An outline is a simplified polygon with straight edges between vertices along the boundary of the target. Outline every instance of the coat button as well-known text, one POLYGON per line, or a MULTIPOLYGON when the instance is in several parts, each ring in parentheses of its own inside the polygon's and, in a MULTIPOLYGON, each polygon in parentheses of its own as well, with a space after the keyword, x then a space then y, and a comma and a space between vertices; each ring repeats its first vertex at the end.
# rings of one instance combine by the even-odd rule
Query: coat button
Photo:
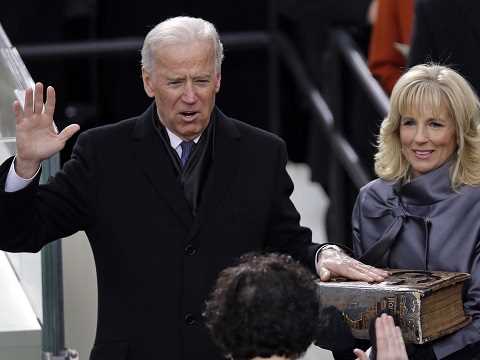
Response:
POLYGON ((195 255, 197 252, 197 250, 192 244, 188 244, 185 248, 184 250, 186 255, 191 256, 195 255))
POLYGON ((184 319, 186 324, 189 325, 195 325, 197 322, 195 318, 192 314, 188 313, 186 314, 184 319))

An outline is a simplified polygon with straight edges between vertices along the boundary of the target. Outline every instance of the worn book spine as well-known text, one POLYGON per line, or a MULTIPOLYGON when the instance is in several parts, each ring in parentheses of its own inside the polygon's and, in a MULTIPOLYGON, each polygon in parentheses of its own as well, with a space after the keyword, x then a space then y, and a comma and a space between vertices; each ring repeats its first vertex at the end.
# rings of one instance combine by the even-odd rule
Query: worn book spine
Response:
POLYGON ((468 278, 468 274, 455 275, 441 272, 431 284, 427 283, 413 286, 400 286, 390 285, 393 281, 387 281, 382 284, 371 284, 360 282, 343 282, 323 283, 319 281, 318 293, 322 305, 333 305, 343 313, 344 320, 351 330, 354 337, 360 339, 369 339, 369 323, 382 313, 387 313, 394 317, 395 323, 401 328, 403 336, 406 342, 420 344, 427 342, 454 332, 469 323, 470 319, 464 312, 461 294, 464 280, 468 278))

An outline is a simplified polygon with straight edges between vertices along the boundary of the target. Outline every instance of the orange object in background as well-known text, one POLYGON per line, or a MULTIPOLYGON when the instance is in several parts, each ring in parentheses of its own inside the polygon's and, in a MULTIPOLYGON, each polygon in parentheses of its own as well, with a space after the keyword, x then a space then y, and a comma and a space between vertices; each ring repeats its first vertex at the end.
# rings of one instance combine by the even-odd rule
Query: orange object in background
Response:
POLYGON ((373 75, 380 83, 387 94, 390 94, 396 82, 403 72, 406 66, 407 52, 409 48, 414 14, 414 0, 378 0, 378 11, 376 21, 373 25, 368 57, 368 65, 373 75))

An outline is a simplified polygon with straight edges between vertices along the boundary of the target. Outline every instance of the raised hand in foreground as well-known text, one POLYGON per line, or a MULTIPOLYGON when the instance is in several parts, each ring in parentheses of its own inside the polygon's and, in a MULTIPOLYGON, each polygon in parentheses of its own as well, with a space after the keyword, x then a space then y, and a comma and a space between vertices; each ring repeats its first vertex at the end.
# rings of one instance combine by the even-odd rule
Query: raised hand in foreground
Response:
POLYGON ((16 119, 16 156, 15 169, 18 175, 24 178, 30 178, 35 174, 39 167, 41 162, 63 149, 67 140, 80 129, 79 124, 72 124, 68 126, 59 133, 57 131, 53 121, 53 117, 55 106, 55 92, 53 87, 49 86, 47 90, 46 103, 43 102, 43 95, 44 87, 42 83, 37 83, 34 89, 27 89, 25 95, 25 104, 23 110, 18 100, 13 103, 13 109, 16 119))
MULTIPOLYGON (((393 317, 383 314, 375 320, 375 327, 377 350, 376 360, 408 360, 407 354, 400 328, 394 324, 393 317)), ((369 359, 365 352, 359 349, 355 349, 354 352, 357 357, 357 360, 367 360, 369 359)))

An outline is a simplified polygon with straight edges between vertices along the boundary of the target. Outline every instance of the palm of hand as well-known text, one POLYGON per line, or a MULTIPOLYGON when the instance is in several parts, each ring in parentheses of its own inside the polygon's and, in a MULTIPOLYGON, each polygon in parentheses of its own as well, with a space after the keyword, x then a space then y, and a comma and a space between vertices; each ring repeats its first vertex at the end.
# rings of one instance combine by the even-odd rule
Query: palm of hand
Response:
POLYGON ((25 105, 23 110, 17 100, 13 106, 16 117, 16 130, 17 162, 29 163, 32 167, 37 166, 41 161, 48 158, 63 148, 66 142, 80 127, 76 124, 70 125, 58 134, 53 119, 53 115, 55 107, 55 92, 52 86, 47 88, 47 96, 45 104, 43 102, 43 84, 37 83, 34 89, 27 89, 25 95, 25 105))
POLYGON ((17 122, 16 130, 17 146, 17 156, 23 160, 32 161, 40 161, 45 159, 62 149, 63 144, 58 137, 57 133, 53 124, 53 117, 46 113, 43 112, 39 114, 33 113, 29 116, 24 114, 17 122))

